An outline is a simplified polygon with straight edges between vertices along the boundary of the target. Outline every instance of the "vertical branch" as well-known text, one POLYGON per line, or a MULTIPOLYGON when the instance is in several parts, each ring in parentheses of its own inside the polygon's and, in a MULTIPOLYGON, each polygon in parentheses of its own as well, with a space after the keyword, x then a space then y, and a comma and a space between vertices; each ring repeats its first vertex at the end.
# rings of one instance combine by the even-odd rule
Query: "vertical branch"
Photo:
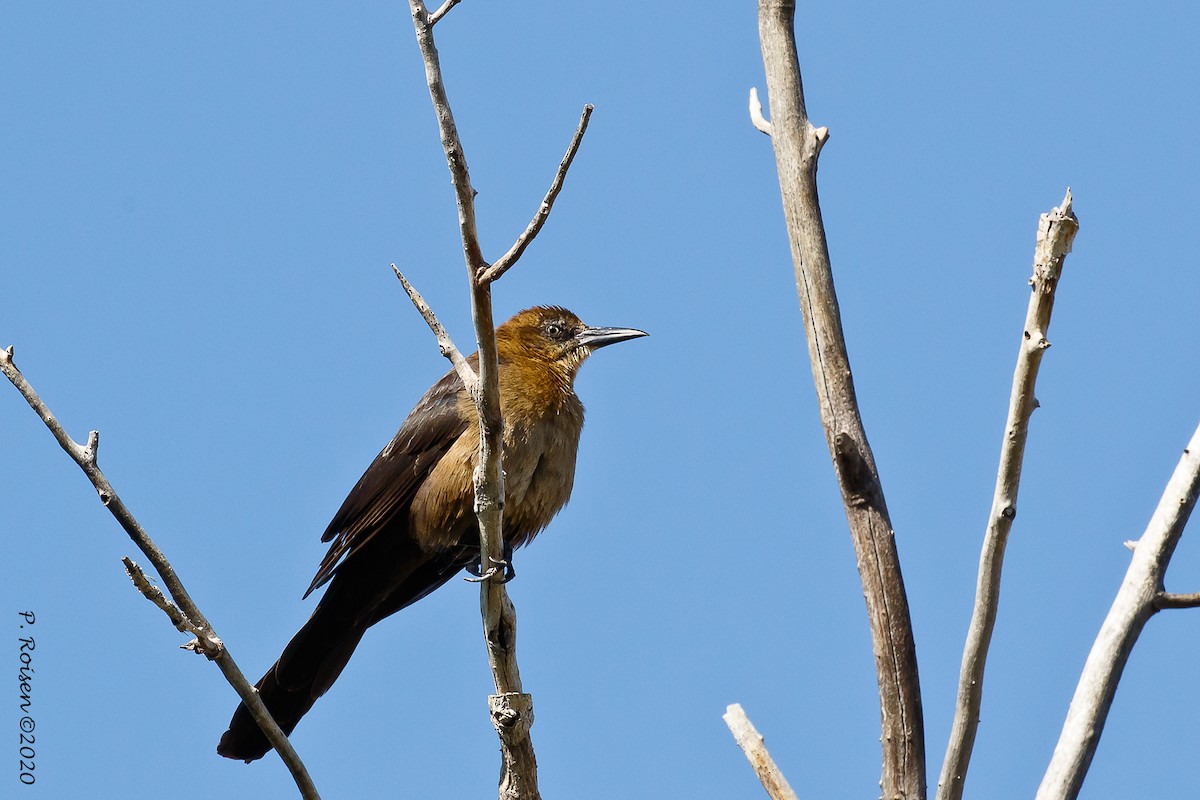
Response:
POLYGON ((537 785, 536 760, 529 734, 533 719, 532 697, 523 691, 516 655, 516 612, 501 579, 489 579, 498 573, 487 565, 503 565, 503 534, 504 473, 502 467, 503 425, 500 402, 498 357, 491 301, 491 283, 516 262, 545 222, 585 130, 592 107, 586 107, 575 136, 533 221, 513 246, 492 268, 483 258, 477 232, 473 190, 464 153, 445 90, 432 28, 457 2, 449 0, 431 16, 422 0, 410 0, 414 29, 425 67, 427 81, 455 194, 463 252, 468 272, 472 313, 479 353, 478 382, 467 383, 480 420, 480 442, 474 478, 475 510, 480 526, 480 560, 484 575, 480 599, 487 651, 497 693, 489 697, 490 715, 501 741, 502 765, 499 789, 500 800, 541 800, 537 785))
POLYGON ((1040 216, 1031 284, 1032 290, 1015 369, 994 497, 980 560, 975 601, 962 660, 954 721, 937 791, 937 800, 958 800, 961 796, 978 726, 985 665, 998 608, 1002 563, 1007 541, 1016 514, 1019 483, 1030 417, 1037 406, 1034 390, 1042 356, 1051 343, 1046 339, 1056 291, 1066 256, 1078 230, 1078 221, 1072 210, 1072 197, 1069 188, 1061 205, 1040 216))
POLYGON ((759 28, 772 121, 768 124, 757 114, 756 128, 770 133, 774 147, 786 221, 822 422, 844 501, 868 611, 881 700, 883 766, 881 786, 885 799, 925 797, 924 733, 915 646, 894 534, 874 461, 860 417, 836 297, 816 185, 817 157, 828 135, 826 128, 813 128, 806 113, 794 34, 795 0, 759 0, 759 28))
POLYGON ((1186 523, 1200 495, 1200 430, 1198 426, 1188 443, 1140 540, 1135 543, 1132 560, 1108 614, 1103 623, 1086 661, 1050 763, 1036 795, 1038 800, 1067 800, 1078 795, 1098 744, 1122 672, 1140 632, 1150 617, 1163 606, 1163 576, 1186 523))
MULTIPOLYGON (((319 800, 318 792, 300 758, 226 648, 187 591, 166 557, 121 500, 97 463, 99 436, 97 431, 90 432, 86 445, 81 446, 72 439, 16 366, 11 346, 0 351, 0 369, 41 419, 61 446, 83 471, 95 488, 101 501, 136 545, 153 565, 177 605, 170 610, 160 592, 148 590, 149 585, 141 571, 134 564, 129 574, 140 590, 166 612, 178 629, 191 631, 198 638, 188 647, 214 661, 246 706, 291 773, 302 796, 308 800, 319 800)), ((133 563, 126 559, 127 568, 133 563)))
POLYGON ((443 353, 454 362, 479 414, 480 441, 474 477, 475 509, 480 528, 482 580, 480 600, 488 657, 497 693, 489 698, 490 715, 502 743, 501 799, 539 800, 535 757, 529 733, 533 720, 532 697, 523 691, 516 655, 516 612, 502 580, 490 580, 498 571, 487 566, 504 564, 503 520, 504 474, 502 467, 503 425, 500 402, 498 356, 491 300, 491 284, 514 265, 545 224, 584 135, 593 107, 585 106, 581 119, 548 191, 529 225, 507 252, 491 266, 483 258, 477 231, 474 198, 466 159, 446 93, 432 29, 460 0, 448 0, 432 15, 421 0, 409 0, 417 41, 424 61, 427 82, 456 199, 462 247, 468 273, 472 313, 479 354, 477 380, 455 350, 431 312, 401 274, 396 274, 437 336, 443 353))
MULTIPOLYGON (((520 800, 539 797, 536 782, 536 760, 529 733, 533 720, 532 697, 522 691, 515 653, 515 612, 502 581, 489 579, 497 571, 493 568, 484 571, 481 579, 481 609, 483 616, 487 651, 497 693, 489 697, 489 713, 501 740, 502 762, 499 797, 520 800)), ((412 302, 436 336, 441 353, 451 361, 468 392, 474 397, 481 394, 478 378, 451 339, 425 300, 393 263, 392 268, 412 302)), ((488 522, 480 512, 478 496, 483 471, 477 467, 474 477, 477 496, 476 510, 480 517, 481 533, 488 522)), ((486 545, 481 545, 481 553, 487 553, 486 545)), ((493 563, 500 564, 498 557, 492 557, 493 563)))

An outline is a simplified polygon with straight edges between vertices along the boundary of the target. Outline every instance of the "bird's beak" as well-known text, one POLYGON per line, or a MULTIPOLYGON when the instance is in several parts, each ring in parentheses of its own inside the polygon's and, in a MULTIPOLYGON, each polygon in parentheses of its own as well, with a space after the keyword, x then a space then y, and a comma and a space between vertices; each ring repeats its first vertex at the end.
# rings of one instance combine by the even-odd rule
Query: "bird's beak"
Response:
POLYGON ((646 332, 636 329, 608 327, 588 327, 577 334, 576 338, 579 343, 587 346, 593 350, 612 344, 621 342, 636 338, 647 336, 646 332))

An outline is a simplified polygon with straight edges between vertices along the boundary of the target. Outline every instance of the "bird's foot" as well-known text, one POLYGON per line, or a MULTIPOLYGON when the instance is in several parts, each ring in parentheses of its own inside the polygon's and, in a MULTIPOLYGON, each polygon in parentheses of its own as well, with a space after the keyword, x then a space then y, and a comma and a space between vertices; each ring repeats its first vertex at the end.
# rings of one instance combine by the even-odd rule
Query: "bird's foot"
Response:
POLYGON ((469 576, 464 578, 465 581, 479 583, 490 579, 497 571, 494 566, 488 569, 486 572, 482 570, 479 562, 474 562, 464 567, 469 576))
POLYGON ((464 580, 477 583, 496 578, 499 567, 504 567, 498 579, 501 584, 507 583, 513 579, 516 574, 512 562, 512 550, 511 546, 506 545, 503 559, 488 558, 492 565, 484 572, 479 561, 465 566, 465 570, 471 575, 464 580))

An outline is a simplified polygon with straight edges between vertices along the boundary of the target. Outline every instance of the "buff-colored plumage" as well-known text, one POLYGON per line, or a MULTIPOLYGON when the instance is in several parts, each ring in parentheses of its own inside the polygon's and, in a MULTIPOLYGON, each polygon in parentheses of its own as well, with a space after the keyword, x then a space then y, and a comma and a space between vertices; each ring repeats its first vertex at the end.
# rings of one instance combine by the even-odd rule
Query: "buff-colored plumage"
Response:
MULTIPOLYGON (((480 435, 474 406, 453 370, 428 391, 353 488, 321 538, 332 543, 308 591, 330 584, 313 614, 258 684, 261 697, 286 734, 337 678, 367 628, 421 598, 479 559, 478 529, 473 510, 473 474, 480 435)), ((504 539, 508 548, 523 546, 545 528, 570 497, 574 480, 576 453, 583 422, 583 407, 573 388, 578 369, 594 349, 646 334, 632 329, 588 328, 576 315, 560 307, 536 307, 520 312, 497 329, 505 482, 504 539)), ((270 747, 245 707, 240 705, 218 747, 220 755, 250 761, 262 756, 270 747)), ((476 367, 477 355, 467 360, 476 367)))

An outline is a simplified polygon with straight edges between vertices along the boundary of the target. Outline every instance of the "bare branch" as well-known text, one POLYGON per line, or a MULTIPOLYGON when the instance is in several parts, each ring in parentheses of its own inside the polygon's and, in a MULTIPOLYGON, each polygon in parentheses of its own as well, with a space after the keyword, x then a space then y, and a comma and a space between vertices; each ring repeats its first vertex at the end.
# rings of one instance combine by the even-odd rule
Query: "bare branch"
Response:
POLYGON ((429 24, 431 27, 436 24, 454 7, 462 0, 445 0, 442 6, 429 16, 429 24))
POLYGON ((739 704, 733 704, 728 706, 723 717, 735 740, 746 756, 759 778, 771 800, 799 800, 766 748, 763 738, 754 727, 739 704))
MULTIPOLYGON (((186 590, 168 560, 125 506, 97 464, 99 434, 92 430, 85 447, 73 441, 16 366, 11 346, 0 352, 0 369, 19 391, 64 449, 81 468, 95 488, 102 502, 142 552, 154 566, 178 607, 176 611, 189 622, 189 630, 196 632, 198 642, 204 642, 197 649, 216 662, 226 679, 250 709, 252 714, 289 769, 303 797, 317 800, 319 795, 303 763, 266 709, 253 686, 249 683, 186 590)), ((179 622, 164 608, 177 626, 179 622)), ((136 586, 139 579, 131 572, 136 586)), ((133 564, 125 558, 127 568, 133 564)), ((161 598, 161 592, 150 587, 161 598)))
MULTIPOLYGON (((473 395, 479 419, 480 442, 474 478, 475 508, 480 528, 480 564, 500 563, 503 557, 502 515, 505 477, 501 465, 503 420, 501 414, 498 376, 499 366, 489 282, 483 278, 488 266, 482 257, 475 218, 474 197, 466 161, 443 82, 429 14, 422 0, 410 0, 414 29, 425 66, 426 77, 455 194, 463 252, 469 276, 472 315, 478 346, 478 371, 479 391, 473 395)), ((497 693, 489 700, 502 751, 502 767, 499 795, 502 800, 540 800, 537 784, 536 760, 528 731, 533 721, 532 698, 523 692, 515 652, 515 612, 502 580, 487 580, 481 583, 480 601, 489 661, 497 693)))
POLYGON ((1077 797, 1095 752, 1123 669, 1145 623, 1160 607, 1163 577, 1175 548, 1200 493, 1200 427, 1197 427, 1168 482, 1151 519, 1136 547, 1128 569, 1086 661, 1052 757, 1036 796, 1040 800, 1064 800, 1077 797))
POLYGON ((924 729, 916 655, 908 606, 894 534, 876 467, 858 409, 822 221, 816 183, 817 158, 829 131, 811 125, 806 111, 794 32, 795 0, 759 0, 759 29, 772 122, 771 128, 785 216, 822 423, 842 493, 866 600, 879 686, 882 716, 883 796, 890 799, 925 797, 924 729))
POLYGON ((138 565, 127 557, 123 557, 122 561, 129 576, 137 589, 149 600, 165 612, 179 632, 191 632, 197 637, 180 647, 204 656, 212 661, 217 661, 224 651, 224 644, 212 631, 195 624, 190 620, 153 585, 138 565))
MULTIPOLYGON (((126 572, 137 589, 149 600, 165 612, 173 624, 179 632, 196 632, 196 627, 178 608, 165 597, 159 589, 152 584, 138 565, 127 557, 123 557, 122 562, 126 568, 126 572)), ((214 658, 219 649, 213 651, 214 658)))
POLYGON ((428 304, 393 263, 391 267, 414 305, 436 337, 442 355, 450 360, 468 392, 473 397, 479 393, 479 381, 478 377, 456 346, 428 304))
POLYGON ((480 282, 490 283, 496 280, 515 264, 534 237, 538 234, 548 218, 552 207, 563 186, 566 174, 578 150, 586 130, 594 107, 588 103, 584 108, 575 133, 561 162, 548 191, 530 223, 511 248, 480 275, 480 282))
POLYGON ((993 501, 980 559, 975 602, 962 660, 954 721, 937 791, 937 800, 957 800, 961 798, 979 721, 985 666, 998 608, 1003 555, 1016 512, 1018 491, 1030 416, 1037 405, 1034 390, 1042 356, 1050 344, 1046 338, 1056 290, 1064 262, 1078 230, 1078 221, 1072 210, 1072 195, 1068 188, 1062 205, 1040 216, 1035 249, 1031 296, 1018 352, 993 501))
POLYGON ((1156 598, 1155 605, 1156 609, 1187 609, 1200 607, 1200 593, 1177 594, 1164 592, 1160 592, 1156 598))
POLYGON ((769 121, 764 117, 762 107, 756 87, 751 87, 749 94, 749 112, 752 124, 759 131, 769 136, 772 134, 772 127, 769 121))
POLYGON ((417 39, 425 65, 427 83, 439 128, 440 138, 450 171, 458 211, 460 230, 465 260, 473 287, 478 282, 478 277, 487 266, 482 256, 478 238, 473 189, 465 156, 447 96, 440 68, 440 61, 434 41, 430 15, 422 0, 410 0, 410 7, 417 39))

